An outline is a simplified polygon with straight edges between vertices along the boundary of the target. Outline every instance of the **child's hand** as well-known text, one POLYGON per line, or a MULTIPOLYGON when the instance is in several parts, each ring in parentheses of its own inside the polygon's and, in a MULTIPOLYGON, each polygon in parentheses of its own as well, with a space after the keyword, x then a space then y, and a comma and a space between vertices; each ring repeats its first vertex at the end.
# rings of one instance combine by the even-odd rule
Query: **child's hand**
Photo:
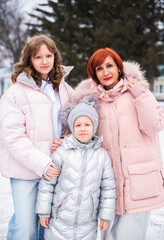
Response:
POLYGON ((109 222, 104 220, 100 220, 100 229, 98 230, 102 231, 106 231, 108 227, 109 223, 109 222))
POLYGON ((43 227, 48 228, 49 220, 49 218, 47 217, 40 217, 40 223, 43 227))
POLYGON ((60 173, 60 169, 57 169, 55 164, 53 163, 52 163, 47 170, 44 176, 49 180, 52 180, 52 178, 58 176, 60 173))
POLYGON ((61 145, 62 138, 61 138, 57 140, 55 140, 53 141, 52 148, 51 149, 52 153, 56 151, 55 150, 61 145))

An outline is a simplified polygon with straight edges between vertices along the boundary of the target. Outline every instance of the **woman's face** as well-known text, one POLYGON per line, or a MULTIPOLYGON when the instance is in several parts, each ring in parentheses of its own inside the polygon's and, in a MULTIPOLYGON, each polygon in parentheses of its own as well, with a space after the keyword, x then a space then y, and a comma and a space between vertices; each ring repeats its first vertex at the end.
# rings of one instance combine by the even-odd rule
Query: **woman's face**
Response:
POLYGON ((49 50, 45 44, 42 44, 38 52, 37 52, 36 56, 32 57, 34 56, 31 57, 31 61, 34 68, 41 76, 43 80, 47 80, 48 76, 48 74, 52 69, 54 65, 54 54, 51 52, 49 50))
POLYGON ((104 87, 104 88, 108 90, 113 88, 118 82, 119 76, 119 70, 115 62, 111 56, 107 56, 104 61, 101 65, 96 67, 95 72, 96 70, 96 75, 99 81, 104 87))

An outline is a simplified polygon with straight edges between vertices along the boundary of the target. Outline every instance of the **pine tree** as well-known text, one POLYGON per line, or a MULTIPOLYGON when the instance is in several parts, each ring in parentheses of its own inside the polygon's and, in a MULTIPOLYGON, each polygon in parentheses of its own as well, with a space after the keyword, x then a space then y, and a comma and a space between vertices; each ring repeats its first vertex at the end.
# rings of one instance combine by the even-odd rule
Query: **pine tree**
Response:
POLYGON ((31 17, 36 18, 39 24, 28 25, 32 33, 42 32, 49 35, 54 39, 62 53, 63 59, 63 63, 67 65, 74 65, 75 67, 71 74, 72 85, 75 85, 87 76, 86 70, 87 62, 93 52, 99 48, 108 47, 112 48, 121 56, 123 60, 133 60, 139 62, 146 73, 152 88, 154 76, 158 74, 157 69, 157 65, 161 63, 163 47, 163 37, 162 32, 163 28, 162 21, 163 23, 164 0, 137 0, 133 1, 113 0, 58 0, 54 1, 48 0, 47 4, 40 4, 36 10, 36 14, 31 15, 31 17), (47 11, 45 7, 49 7, 47 11))

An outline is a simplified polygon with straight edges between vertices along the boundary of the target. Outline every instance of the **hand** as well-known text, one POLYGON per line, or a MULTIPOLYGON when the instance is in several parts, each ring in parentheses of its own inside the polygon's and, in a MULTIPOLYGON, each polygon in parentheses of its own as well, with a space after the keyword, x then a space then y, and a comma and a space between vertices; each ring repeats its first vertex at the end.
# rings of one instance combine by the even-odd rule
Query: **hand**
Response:
POLYGON ((142 81, 137 80, 139 79, 133 78, 133 83, 129 81, 128 82, 127 88, 131 91, 132 89, 138 86, 144 86, 145 88, 145 85, 140 82, 142 81))
POLYGON ((109 223, 109 222, 104 220, 100 220, 100 229, 98 230, 102 231, 106 231, 108 227, 109 223))
POLYGON ((54 140, 52 146, 51 151, 54 152, 55 152, 55 151, 61 144, 62 138, 61 138, 57 140, 54 140))
POLYGON ((43 227, 48 228, 49 220, 49 218, 47 217, 40 217, 40 223, 43 227))
POLYGON ((52 163, 47 170, 44 176, 48 179, 50 180, 54 177, 58 176, 60 173, 60 169, 57 169, 55 164, 53 163, 52 163))

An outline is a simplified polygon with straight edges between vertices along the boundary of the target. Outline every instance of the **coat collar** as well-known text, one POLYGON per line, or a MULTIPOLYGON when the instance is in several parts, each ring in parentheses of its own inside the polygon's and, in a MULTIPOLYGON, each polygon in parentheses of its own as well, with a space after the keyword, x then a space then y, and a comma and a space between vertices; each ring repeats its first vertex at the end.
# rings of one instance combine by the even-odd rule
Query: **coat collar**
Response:
POLYGON ((113 88, 109 90, 105 90, 101 84, 100 83, 97 87, 98 94, 100 99, 104 100, 102 101, 106 101, 108 102, 113 101, 113 98, 118 95, 122 94, 123 92, 127 91, 127 83, 125 79, 121 79, 117 85, 113 88))
POLYGON ((92 93, 97 93, 99 97, 100 98, 104 101, 113 101, 114 97, 118 96, 123 93, 127 91, 128 91, 127 86, 128 81, 133 81, 133 78, 137 78, 140 81, 144 83, 145 83, 144 74, 143 70, 142 72, 139 65, 140 64, 133 62, 128 62, 130 61, 126 62, 123 62, 124 70, 123 68, 124 75, 124 79, 121 79, 119 82, 113 89, 109 90, 105 90, 102 85, 98 84, 95 83, 91 78, 83 81, 80 83, 78 85, 75 89, 75 102, 79 102, 81 98, 82 98, 87 95, 94 94, 92 93))
POLYGON ((20 82, 28 86, 32 87, 37 90, 40 90, 40 88, 36 83, 32 77, 28 78, 25 72, 23 72, 19 74, 17 78, 17 82, 20 82))
POLYGON ((73 149, 78 148, 83 151, 85 149, 89 149, 93 148, 96 149, 100 147, 101 147, 101 142, 103 141, 103 137, 101 136, 95 136, 94 140, 91 142, 87 144, 81 143, 72 135, 74 134, 71 134, 69 135, 63 139, 62 144, 66 149, 71 149, 71 148, 73 149))
MULTIPOLYGON (((25 72, 23 72, 19 74, 17 78, 17 81, 22 83, 28 86, 32 87, 37 90, 40 90, 40 88, 36 83, 32 77, 28 78, 25 72)), ((61 88, 61 86, 64 81, 65 77, 69 75, 69 74, 72 70, 75 67, 73 66, 66 66, 62 65, 64 73, 63 77, 60 84, 59 83, 59 88, 61 88)))

